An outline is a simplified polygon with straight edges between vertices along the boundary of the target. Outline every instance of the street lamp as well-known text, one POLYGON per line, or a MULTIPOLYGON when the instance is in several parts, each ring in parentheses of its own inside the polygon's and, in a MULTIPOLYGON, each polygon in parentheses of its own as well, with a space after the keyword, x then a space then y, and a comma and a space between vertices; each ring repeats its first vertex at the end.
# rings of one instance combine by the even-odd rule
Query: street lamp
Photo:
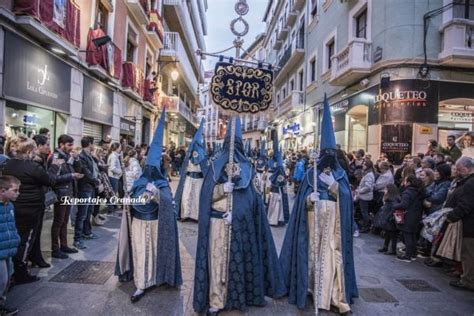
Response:
POLYGON ((171 72, 171 77, 173 81, 175 81, 179 78, 179 74, 177 70, 176 69, 171 72))

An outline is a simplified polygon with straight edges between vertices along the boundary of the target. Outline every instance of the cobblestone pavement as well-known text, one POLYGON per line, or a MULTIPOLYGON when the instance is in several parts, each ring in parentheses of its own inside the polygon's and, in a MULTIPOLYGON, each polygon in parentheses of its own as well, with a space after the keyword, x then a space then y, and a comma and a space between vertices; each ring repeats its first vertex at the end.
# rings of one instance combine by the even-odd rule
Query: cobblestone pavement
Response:
MULTIPOLYGON (((197 224, 188 222, 179 223, 180 245, 184 283, 179 289, 164 286, 152 289, 140 302, 132 305, 129 300, 130 295, 134 290, 133 282, 119 283, 113 273, 120 216, 109 216, 106 226, 93 228, 99 239, 87 241, 88 249, 72 256, 67 260, 50 259, 50 232, 52 213, 47 213, 43 232, 42 245, 46 259, 52 263, 51 269, 32 270, 41 277, 41 281, 32 284, 17 286, 8 294, 8 303, 20 308, 20 315, 160 315, 167 316, 196 315, 192 309, 192 297, 195 253, 197 238, 197 224)), ((423 265, 421 259, 409 264, 397 261, 394 257, 382 255, 377 252, 382 242, 379 236, 362 235, 354 241, 355 258, 360 298, 355 300, 352 306, 354 315, 474 315, 474 294, 453 289, 447 284, 451 279, 443 273, 441 269, 429 268, 423 265)), ((308 307, 304 312, 287 303, 286 299, 274 300, 268 299, 267 307, 260 308, 251 308, 247 313, 231 312, 222 312, 222 316, 239 315, 314 315, 314 309, 308 307)), ((272 228, 278 251, 280 250, 285 231, 284 227, 272 228)), ((177 184, 176 178, 171 184, 174 190, 177 184)), ((325 312, 319 314, 330 315, 334 313, 325 312)), ((69 228, 70 240, 73 231, 69 228)))

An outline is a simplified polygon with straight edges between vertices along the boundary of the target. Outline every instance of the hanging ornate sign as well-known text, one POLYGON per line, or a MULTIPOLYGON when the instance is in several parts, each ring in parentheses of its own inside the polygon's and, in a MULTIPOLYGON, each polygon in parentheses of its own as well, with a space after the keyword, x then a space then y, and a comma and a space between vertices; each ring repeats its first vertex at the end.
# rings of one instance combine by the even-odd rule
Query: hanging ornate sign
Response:
POLYGON ((255 113, 267 110, 270 106, 272 102, 273 71, 259 68, 255 68, 223 62, 216 63, 215 73, 212 79, 211 88, 212 100, 224 110, 241 113, 255 113))

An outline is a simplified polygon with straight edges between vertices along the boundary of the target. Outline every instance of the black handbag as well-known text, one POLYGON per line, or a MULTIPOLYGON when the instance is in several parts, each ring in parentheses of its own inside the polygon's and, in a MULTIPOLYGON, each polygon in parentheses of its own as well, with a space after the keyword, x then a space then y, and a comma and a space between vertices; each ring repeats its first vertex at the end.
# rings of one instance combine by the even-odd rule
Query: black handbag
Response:
MULTIPOLYGON (((58 202, 58 197, 56 193, 52 188, 53 187, 48 187, 48 189, 45 194, 45 198, 44 202, 45 208, 47 208, 54 204, 58 202)), ((61 170, 61 166, 59 166, 56 175, 57 176, 60 174, 61 170)))

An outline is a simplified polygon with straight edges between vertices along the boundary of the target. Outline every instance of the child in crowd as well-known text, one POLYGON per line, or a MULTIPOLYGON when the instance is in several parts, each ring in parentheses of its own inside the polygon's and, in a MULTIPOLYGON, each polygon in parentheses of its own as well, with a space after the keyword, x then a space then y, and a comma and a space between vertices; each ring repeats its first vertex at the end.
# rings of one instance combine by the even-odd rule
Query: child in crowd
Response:
POLYGON ((16 254, 20 239, 16 229, 13 204, 10 202, 16 200, 19 194, 20 181, 16 178, 11 176, 0 176, 0 315, 14 315, 19 311, 15 308, 10 308, 5 305, 6 295, 11 276, 13 273, 13 268, 12 257, 16 254))
POLYGON ((400 194, 398 189, 395 184, 388 184, 384 191, 383 202, 383 206, 377 214, 374 220, 374 226, 383 229, 385 232, 384 239, 385 237, 384 246, 377 251, 384 253, 388 255, 396 255, 396 247, 397 243, 398 231, 393 217, 394 207, 395 204, 400 202, 400 194), (389 245, 391 246, 389 249, 389 245))

